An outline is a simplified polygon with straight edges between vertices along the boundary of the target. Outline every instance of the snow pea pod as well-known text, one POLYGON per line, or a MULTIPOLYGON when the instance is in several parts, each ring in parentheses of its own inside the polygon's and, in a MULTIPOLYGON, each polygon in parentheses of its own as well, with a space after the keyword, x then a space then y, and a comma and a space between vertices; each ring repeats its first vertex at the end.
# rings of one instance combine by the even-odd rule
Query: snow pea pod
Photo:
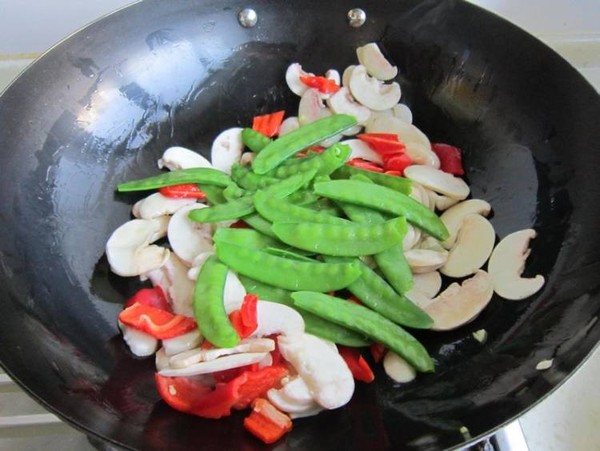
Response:
POLYGON ((320 337, 341 345, 353 347, 362 347, 370 345, 372 342, 362 335, 337 324, 324 319, 314 314, 296 307, 291 296, 291 291, 271 286, 247 277, 239 275, 238 277, 248 293, 256 294, 262 300, 274 302, 286 305, 293 308, 298 311, 303 318, 306 332, 320 337))
POLYGON ((281 180, 277 178, 264 175, 260 175, 256 174, 246 167, 239 164, 234 164, 231 168, 231 177, 234 182, 242 188, 253 191, 259 189, 264 188, 281 180))
POLYGON ((254 212, 255 211, 252 196, 245 196, 237 199, 205 208, 191 210, 188 214, 189 219, 196 222, 203 223, 218 222, 228 220, 232 220, 241 218, 254 212))
POLYGON ((366 225, 349 222, 345 224, 300 223, 280 222, 273 224, 272 229, 275 234, 280 240, 297 248, 321 254, 340 256, 360 256, 376 254, 401 242, 408 226, 404 217, 398 217, 381 224, 366 225))
POLYGON ((279 241, 258 231, 251 229, 229 228, 222 227, 217 229, 213 236, 213 241, 216 243, 223 242, 251 248, 260 249, 271 247, 276 247, 287 246, 279 241))
POLYGON ((288 159, 279 166, 266 173, 265 176, 280 178, 287 178, 295 173, 315 169, 317 176, 327 176, 343 165, 348 159, 351 153, 350 147, 343 144, 337 143, 323 151, 322 153, 303 158, 288 159))
POLYGON ((225 348, 235 346, 241 339, 231 324, 225 310, 223 298, 225 283, 228 271, 227 267, 218 261, 215 256, 210 256, 202 266, 197 279, 193 299, 193 307, 195 317, 202 335, 214 345, 225 348))
POLYGON ((381 343, 401 356, 417 370, 423 372, 434 372, 434 364, 426 349, 411 335, 400 326, 366 307, 338 298, 321 293, 306 291, 298 291, 291 294, 296 306, 320 316, 326 319, 363 334, 377 342, 381 343))
POLYGON ((386 187, 354 180, 336 180, 328 182, 314 183, 314 191, 319 195, 339 201, 351 203, 406 217, 407 220, 422 229, 429 234, 441 241, 445 240, 449 234, 444 224, 436 214, 418 202, 406 195, 386 187))
POLYGON ((255 173, 260 174, 264 174, 276 167, 289 157, 304 149, 321 141, 337 134, 355 125, 357 120, 352 116, 343 114, 335 114, 302 126, 295 130, 275 140, 264 148, 261 151, 252 162, 252 167, 255 173))
POLYGON ((244 217, 243 220, 246 223, 251 227, 257 231, 271 237, 276 238, 276 237, 272 230, 272 223, 268 221, 258 214, 254 213, 244 217))
POLYGON ((205 185, 200 189, 204 192, 209 203, 213 205, 219 204, 227 202, 227 200, 223 194, 224 188, 213 185, 205 185))
POLYGON ((120 192, 125 192, 149 190, 173 185, 189 183, 194 183, 202 185, 213 185, 225 187, 232 183, 231 178, 223 172, 212 168, 189 168, 174 171, 166 172, 159 175, 127 182, 118 185, 116 189, 120 192))
POLYGON ((412 182, 407 178, 395 176, 369 171, 348 165, 343 165, 331 174, 333 179, 348 179, 354 175, 361 175, 368 178, 377 184, 383 186, 390 188, 407 195, 411 193, 412 182))
MULTIPOLYGON (((396 293, 390 285, 374 271, 361 261, 358 262, 361 269, 361 276, 346 288, 359 299, 363 304, 382 315, 388 319, 398 324, 414 328, 425 329, 430 328, 433 322, 429 315, 420 308, 405 297, 396 293)), ((350 259, 337 257, 325 256, 325 262, 339 262, 350 261, 350 259)))
POLYGON ((241 138, 244 145, 254 152, 258 153, 273 141, 261 133, 250 128, 244 128, 241 133, 241 138))
POLYGON ((344 288, 360 276, 360 270, 356 262, 344 263, 325 263, 314 260, 313 262, 299 261, 272 255, 263 251, 222 242, 215 244, 215 252, 218 258, 235 272, 274 286, 291 290, 306 289, 314 291, 333 291, 344 288))

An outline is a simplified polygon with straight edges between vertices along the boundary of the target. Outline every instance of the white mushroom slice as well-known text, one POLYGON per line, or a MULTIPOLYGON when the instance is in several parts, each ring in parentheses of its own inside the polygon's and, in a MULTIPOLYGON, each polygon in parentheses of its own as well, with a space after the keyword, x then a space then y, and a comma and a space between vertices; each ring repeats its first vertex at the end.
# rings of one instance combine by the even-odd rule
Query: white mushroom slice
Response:
POLYGON ((294 130, 298 129, 300 126, 298 118, 294 116, 285 119, 280 126, 278 133, 278 136, 283 136, 289 133, 294 130))
POLYGON ((460 200, 451 198, 437 193, 429 189, 430 200, 438 211, 444 211, 460 202, 460 200))
POLYGON ((417 274, 429 272, 436 270, 443 266, 447 260, 447 252, 442 252, 425 249, 413 249, 415 248, 405 251, 406 258, 413 273, 417 274))
POLYGON ((356 66, 357 65, 349 65, 344 71, 342 75, 342 86, 347 87, 349 87, 350 80, 352 73, 352 72, 356 66))
POLYGON ((158 340, 150 335, 140 330, 125 325, 119 322, 119 326, 122 332, 123 338, 132 353, 139 357, 146 357, 155 353, 158 348, 158 340))
POLYGON ((454 329, 471 321, 487 306, 493 295, 492 279, 485 271, 479 270, 474 276, 463 281, 461 285, 454 283, 449 286, 428 305, 424 309, 434 321, 432 330, 444 331, 454 329))
POLYGON ((399 383, 406 383, 410 382, 416 378, 416 370, 405 360, 397 354, 389 350, 384 357, 383 362, 383 366, 386 373, 390 378, 399 383))
POLYGON ((152 219, 166 215, 171 215, 184 206, 196 203, 196 199, 175 198, 164 196, 160 193, 157 192, 152 194, 145 198, 140 200, 133 205, 132 212, 136 218, 147 219, 152 219))
POLYGON ((158 372, 159 371, 170 368, 169 367, 169 356, 168 356, 163 348, 160 348, 155 354, 155 366, 158 372))
POLYGON ((478 199, 471 199, 459 203, 446 210, 440 217, 440 219, 444 224, 449 232, 449 236, 442 244, 446 249, 450 249, 454 245, 459 229, 464 218, 470 214, 479 214, 487 217, 491 210, 491 205, 486 201, 478 199))
POLYGON ((313 88, 310 88, 305 91, 300 100, 298 110, 298 120, 300 125, 304 125, 310 123, 327 116, 331 116, 331 111, 323 104, 323 100, 318 90, 313 88))
POLYGON ((397 67, 392 65, 385 57, 376 43, 369 43, 356 49, 356 52, 359 63, 366 68, 367 72, 372 76, 380 80, 384 81, 393 79, 398 73, 397 67))
POLYGON ((293 63, 287 68, 285 76, 286 82, 291 91, 298 96, 302 96, 308 88, 300 79, 301 76, 314 75, 314 74, 305 72, 299 63, 293 63))
POLYGON ((404 175, 411 180, 415 181, 428 188, 452 198, 461 200, 466 198, 470 192, 469 186, 460 178, 433 167, 421 165, 414 165, 407 167, 404 171, 404 175))
POLYGON ((347 87, 343 87, 328 98, 327 104, 332 111, 337 114, 347 114, 354 117, 359 125, 365 124, 371 115, 371 110, 368 108, 354 101, 347 87))
POLYGON ((421 231, 412 225, 408 223, 407 231, 403 239, 403 250, 406 251, 411 249, 420 241, 421 237, 421 231))
POLYGON ((383 161, 380 155, 375 152, 368 144, 363 141, 359 139, 349 139, 341 142, 341 143, 349 146, 351 151, 350 155, 348 159, 361 158, 379 164, 383 164, 383 161))
POLYGON ((301 315, 294 309, 285 305, 267 301, 259 300, 257 304, 257 318, 258 326, 252 336, 257 337, 267 336, 275 334, 281 334, 287 336, 301 336, 304 332, 304 321, 301 315))
POLYGON ((493 227, 489 221, 481 215, 475 214, 470 214, 465 217, 460 228, 456 241, 449 253, 447 262, 439 271, 448 277, 459 278, 473 274, 485 264, 493 250, 495 241, 495 232, 493 227))
POLYGON ((227 314, 229 314, 235 310, 239 310, 247 293, 244 287, 235 273, 231 271, 228 271, 225 284, 223 295, 224 307, 227 314))
POLYGON ((211 251, 206 252, 202 252, 195 257, 192 263, 192 267, 188 270, 187 275, 190 280, 196 281, 201 268, 204 263, 210 256, 215 253, 211 251))
POLYGON ((416 247, 420 249, 425 249, 434 251, 439 252, 443 254, 447 253, 443 247, 440 241, 433 237, 428 235, 424 235, 416 247))
POLYGON ((363 126, 359 124, 357 124, 341 132, 342 136, 354 136, 358 134, 362 131, 363 126))
POLYGON ((257 353, 243 353, 226 356, 205 362, 201 362, 184 368, 171 369, 171 368, 160 370, 159 374, 172 377, 183 376, 192 376, 211 373, 249 365, 260 362, 268 353, 262 352, 257 353))
POLYGON ((508 235, 502 239, 492 252, 488 265, 488 271, 493 281, 494 291, 500 296, 506 299, 513 300, 520 300, 528 297, 534 294, 541 289, 545 281, 543 275, 537 275, 532 278, 521 278, 525 265, 526 261, 530 253, 529 244, 530 240, 537 236, 535 230, 531 229, 524 229, 508 235))
POLYGON ((158 167, 161 169, 166 166, 170 171, 191 168, 213 168, 212 164, 202 155, 192 150, 182 147, 175 146, 167 149, 158 161, 158 167))
POLYGON ((325 148, 331 147, 331 146, 340 141, 343 137, 344 136, 340 133, 335 135, 320 142, 317 144, 325 148))
POLYGON ((135 219, 127 222, 116 229, 106 243, 106 254, 112 272, 123 277, 137 276, 160 267, 168 260, 170 254, 169 249, 149 244, 164 236, 164 221, 161 217, 156 219, 135 219))
POLYGON ((341 81, 340 75, 338 71, 334 69, 330 69, 325 72, 325 78, 326 78, 333 81, 338 85, 340 85, 341 81))
POLYGON ((432 303, 433 299, 421 291, 414 288, 404 293, 405 297, 409 299, 413 303, 422 309, 424 309, 432 303))
POLYGON ((411 192, 410 196, 429 209, 432 210, 436 207, 432 203, 429 194, 429 190, 419 183, 412 183, 411 192))
POLYGON ((169 367, 174 369, 177 368, 186 368, 197 363, 211 361, 220 358, 224 356, 243 353, 270 352, 275 349, 275 342, 271 339, 263 338, 246 339, 239 342, 236 346, 228 348, 221 348, 203 349, 197 348, 189 350, 173 355, 169 359, 169 367))
POLYGON ((187 333, 171 338, 162 340, 162 348, 167 356, 172 356, 195 348, 201 344, 203 340, 199 330, 195 329, 187 333))
POLYGON ((543 371, 551 368, 553 364, 553 359, 544 359, 537 363, 536 367, 534 368, 539 371, 543 371))
POLYGON ((213 252, 212 233, 212 228, 211 224, 194 222, 187 217, 191 210, 207 207, 203 204, 195 204, 179 209, 172 217, 168 229, 168 238, 172 249, 186 264, 190 266, 196 256, 203 252, 213 252))
POLYGON ((221 132, 214 140, 211 149, 211 159, 213 167, 230 175, 232 165, 239 162, 244 148, 241 135, 242 128, 234 127, 221 132))
POLYGON ((257 155, 253 152, 245 152, 241 155, 239 163, 243 166, 250 166, 256 156, 257 155))
POLYGON ((354 391, 354 379, 347 365, 337 350, 324 340, 309 334, 303 334, 298 336, 290 337, 284 335, 278 336, 278 347, 282 355, 294 368, 307 385, 315 399, 321 406, 327 409, 334 409, 345 405, 351 398, 354 391))
POLYGON ((193 317, 193 310, 192 306, 195 283, 187 277, 188 268, 175 253, 171 253, 167 261, 161 267, 148 272, 144 275, 152 282, 153 286, 159 286, 166 295, 173 310, 177 314, 193 317))
POLYGON ((442 284, 442 279, 440 273, 437 271, 432 271, 427 273, 415 274, 413 277, 413 289, 421 292, 428 297, 432 298, 436 296, 441 288, 442 284))
POLYGON ((412 124, 413 118, 412 112, 408 106, 404 104, 399 103, 392 108, 393 116, 409 124, 412 124))
POLYGON ((384 84, 379 80, 368 75, 365 67, 361 65, 357 65, 352 71, 349 84, 350 92, 355 99, 363 105, 377 111, 389 109, 396 105, 400 99, 401 95, 400 85, 395 82, 388 84, 384 84))
POLYGON ((267 393, 268 398, 276 407, 285 412, 290 413, 302 413, 312 409, 318 406, 311 393, 309 388, 301 377, 295 376, 292 380, 284 384, 282 388, 278 389, 270 389, 267 393))

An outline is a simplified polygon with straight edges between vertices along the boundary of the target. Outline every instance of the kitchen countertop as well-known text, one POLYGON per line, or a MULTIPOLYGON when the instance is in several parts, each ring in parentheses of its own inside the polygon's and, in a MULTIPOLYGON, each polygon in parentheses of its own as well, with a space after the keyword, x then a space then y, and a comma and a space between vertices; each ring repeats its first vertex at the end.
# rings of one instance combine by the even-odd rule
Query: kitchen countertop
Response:
MULTIPOLYGON (((596 89, 600 89, 600 0, 526 0, 471 0, 471 2, 502 16, 534 35, 555 50, 581 72, 596 89), (545 15, 540 21, 540 11, 545 15)), ((31 2, 15 2, 11 0, 0 0, 0 28, 3 38, 0 42, 0 91, 34 59, 53 44, 94 19, 133 2, 126 0, 104 0, 100 2, 90 2, 83 0, 35 0, 31 2)), ((600 385, 596 382, 600 371, 600 350, 596 349, 579 370, 550 396, 523 416, 519 421, 530 451, 600 450, 600 385)), ((29 451, 52 449, 83 451, 95 449, 82 433, 64 424, 17 388, 0 369, 0 450, 29 451)))

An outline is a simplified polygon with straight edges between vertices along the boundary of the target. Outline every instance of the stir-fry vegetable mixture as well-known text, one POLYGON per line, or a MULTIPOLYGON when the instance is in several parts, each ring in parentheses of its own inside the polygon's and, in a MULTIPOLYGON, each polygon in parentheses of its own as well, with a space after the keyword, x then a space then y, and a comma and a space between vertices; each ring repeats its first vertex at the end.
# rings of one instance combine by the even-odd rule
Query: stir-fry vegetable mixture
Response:
POLYGON ((226 129, 214 140, 210 162, 195 151, 179 147, 168 148, 157 164, 169 172, 120 184, 117 191, 156 191, 133 205, 134 218, 117 229, 107 242, 106 252, 112 271, 119 275, 149 280, 153 288, 143 288, 126 303, 117 320, 133 355, 156 357, 156 386, 163 400, 177 410, 206 418, 226 417, 234 409, 253 409, 244 421, 246 429, 267 444, 276 441, 292 428, 292 419, 343 406, 351 400, 356 380, 369 384, 375 377, 368 361, 382 363, 387 375, 398 382, 410 382, 418 372, 434 372, 435 364, 424 346, 411 335, 410 329, 451 330, 474 319, 490 301, 494 292, 510 300, 524 299, 541 289, 544 277, 521 278, 534 230, 526 229, 503 238, 497 246, 494 229, 486 218, 492 207, 482 199, 468 199, 470 191, 464 180, 461 150, 449 144, 433 143, 413 124, 410 109, 400 102, 401 88, 393 79, 398 72, 373 42, 357 49, 358 65, 348 67, 341 78, 334 69, 321 76, 307 73, 295 62, 284 75, 291 90, 301 97, 297 116, 287 116, 283 110, 254 117, 251 127, 226 129), (153 244, 166 235, 168 244, 153 244))

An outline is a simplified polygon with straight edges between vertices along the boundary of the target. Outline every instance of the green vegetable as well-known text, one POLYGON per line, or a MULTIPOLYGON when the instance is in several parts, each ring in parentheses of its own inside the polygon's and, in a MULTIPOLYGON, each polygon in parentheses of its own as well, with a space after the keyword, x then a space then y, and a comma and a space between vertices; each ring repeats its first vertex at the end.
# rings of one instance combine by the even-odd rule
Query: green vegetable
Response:
POLYGON ((190 168, 173 171, 163 173, 159 175, 137 180, 126 182, 118 185, 116 189, 120 192, 125 192, 149 190, 169 186, 188 183, 194 183, 202 185, 213 185, 225 187, 232 183, 231 178, 226 174, 221 171, 210 168, 190 168))
POLYGON ((234 182, 244 189, 253 191, 258 189, 265 188, 281 180, 278 178, 272 177, 265 175, 259 175, 254 173, 247 167, 235 163, 231 168, 231 177, 234 182))
POLYGON ((308 171, 314 169, 318 177, 327 176, 340 167, 347 161, 351 153, 350 147, 343 144, 337 143, 327 149, 320 154, 316 154, 302 158, 295 158, 286 160, 279 166, 266 173, 265 176, 280 178, 286 178, 298 172, 308 171))
POLYGON ((296 306, 362 334, 384 345, 401 356, 416 369, 423 372, 429 372, 434 371, 434 364, 426 349, 411 335, 401 327, 377 313, 363 306, 338 298, 321 293, 306 291, 299 291, 291 294, 296 306))
POLYGON ((191 220, 202 223, 239 219, 254 212, 254 206, 252 196, 246 196, 241 198, 224 203, 205 208, 191 210, 188 215, 191 220))
POLYGON ((256 153, 260 152, 260 151, 273 141, 261 133, 250 128, 244 128, 241 133, 242 143, 252 151, 256 153))
POLYGON ((202 192, 204 192, 209 203, 213 205, 219 204, 227 202, 227 200, 223 194, 224 188, 213 185, 204 185, 202 188, 202 192))
POLYGON ((255 173, 260 174, 264 174, 277 166, 286 159, 300 151, 341 132, 355 125, 357 120, 352 116, 339 114, 326 117, 305 125, 275 140, 264 148, 256 157, 252 163, 252 167, 255 173))
POLYGON ((331 174, 332 179, 348 179, 355 175, 360 175, 369 179, 379 185, 387 187, 407 195, 411 194, 412 183, 409 179, 402 177, 394 176, 362 169, 348 165, 343 165, 331 174))

